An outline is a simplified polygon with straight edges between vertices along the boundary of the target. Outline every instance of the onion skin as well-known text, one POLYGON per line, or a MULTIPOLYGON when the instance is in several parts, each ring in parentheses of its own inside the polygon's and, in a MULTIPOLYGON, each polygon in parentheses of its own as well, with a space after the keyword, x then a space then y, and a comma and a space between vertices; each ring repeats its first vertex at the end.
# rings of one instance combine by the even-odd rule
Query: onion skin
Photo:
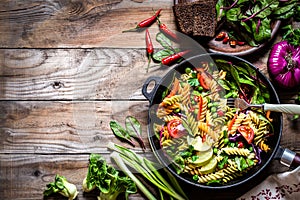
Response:
POLYGON ((282 41, 277 43, 272 47, 269 57, 268 62, 268 70, 271 77, 275 83, 279 86, 283 88, 291 89, 296 87, 300 85, 300 46, 296 47, 290 44, 286 41, 282 41))

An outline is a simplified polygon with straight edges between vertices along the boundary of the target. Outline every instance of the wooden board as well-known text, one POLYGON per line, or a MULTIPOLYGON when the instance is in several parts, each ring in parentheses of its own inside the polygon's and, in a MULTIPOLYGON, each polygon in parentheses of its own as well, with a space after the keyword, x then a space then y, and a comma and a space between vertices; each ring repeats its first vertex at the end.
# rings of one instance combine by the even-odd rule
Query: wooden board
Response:
MULTIPOLYGON (((144 32, 132 32, 122 33, 123 30, 134 28, 138 22, 151 16, 155 10, 162 8, 160 20, 172 30, 177 31, 172 9, 173 1, 157 0, 50 0, 45 1, 37 0, 20 1, 16 0, 1 0, 0 5, 0 192, 0 199, 8 200, 29 199, 43 199, 43 191, 48 183, 54 180, 55 174, 65 175, 68 180, 76 185, 79 191, 78 199, 96 199, 98 193, 84 194, 81 185, 87 171, 89 153, 99 153, 105 157, 110 164, 114 164, 110 158, 110 152, 107 148, 108 141, 123 144, 114 136, 109 126, 111 119, 123 123, 127 115, 135 116, 142 124, 147 149, 144 153, 138 145, 134 148, 127 144, 124 145, 151 159, 155 160, 152 154, 146 137, 147 127, 148 102, 142 94, 141 89, 146 79, 151 76, 163 77, 171 68, 162 67, 159 63, 151 63, 150 71, 146 73, 147 62, 144 32)), ((290 115, 284 115, 284 130, 281 140, 281 146, 300 152, 299 121, 293 122, 290 115)), ((267 75, 266 62, 271 44, 256 54, 244 58, 258 66, 261 71, 267 75)), ((269 174, 289 170, 274 159, 259 181, 269 174)), ((278 90, 281 102, 294 103, 295 91, 278 90)), ((158 28, 156 23, 149 28, 156 52, 160 47, 155 38, 158 28)), ((220 199, 232 199, 237 191, 229 191, 225 194, 213 194, 220 199)), ((130 199, 141 200, 146 198, 140 192, 130 196, 130 199)), ((46 199, 65 199, 58 195, 54 195, 46 199)), ((150 190, 156 194, 156 188, 149 185, 150 190)), ((243 186, 241 193, 248 190, 243 186)), ((207 195, 206 190, 199 195, 207 195)))

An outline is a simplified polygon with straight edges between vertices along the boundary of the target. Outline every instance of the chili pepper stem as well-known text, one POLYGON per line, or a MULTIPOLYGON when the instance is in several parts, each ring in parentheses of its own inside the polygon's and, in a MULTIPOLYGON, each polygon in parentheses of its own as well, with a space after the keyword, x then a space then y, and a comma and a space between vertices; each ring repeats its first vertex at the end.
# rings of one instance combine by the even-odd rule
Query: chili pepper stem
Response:
POLYGON ((134 28, 130 29, 122 31, 122 33, 129 32, 135 32, 140 31, 139 28, 134 28))
POLYGON ((148 65, 146 71, 147 73, 149 71, 151 60, 152 59, 151 54, 148 54, 148 65))

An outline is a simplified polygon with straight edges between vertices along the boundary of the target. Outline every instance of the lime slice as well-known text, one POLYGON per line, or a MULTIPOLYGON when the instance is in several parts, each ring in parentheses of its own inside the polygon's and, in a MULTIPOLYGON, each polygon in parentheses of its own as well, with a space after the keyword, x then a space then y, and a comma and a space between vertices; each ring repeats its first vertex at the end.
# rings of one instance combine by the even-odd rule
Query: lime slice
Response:
POLYGON ((200 168, 199 171, 201 174, 208 174, 214 172, 217 166, 217 160, 214 158, 212 158, 208 163, 200 168))
POLYGON ((200 166, 204 166, 204 165, 208 164, 211 159, 213 155, 213 151, 212 148, 211 148, 206 151, 202 152, 197 152, 197 156, 195 160, 192 160, 192 158, 188 158, 188 162, 198 167, 200 166))
POLYGON ((200 136, 196 136, 191 142, 191 144, 194 148, 195 151, 199 151, 204 152, 202 151, 207 151, 212 148, 211 147, 211 146, 209 142, 208 141, 202 142, 202 138, 200 136))

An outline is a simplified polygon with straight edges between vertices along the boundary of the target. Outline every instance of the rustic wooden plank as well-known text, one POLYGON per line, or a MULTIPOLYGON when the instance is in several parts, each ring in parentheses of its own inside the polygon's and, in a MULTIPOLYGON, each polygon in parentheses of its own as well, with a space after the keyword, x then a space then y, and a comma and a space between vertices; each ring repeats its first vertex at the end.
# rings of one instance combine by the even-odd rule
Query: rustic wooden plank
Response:
POLYGON ((153 11, 163 7, 164 10, 161 16, 162 21, 170 26, 170 28, 175 29, 175 25, 171 7, 173 3, 172 1, 157 0, 153 1, 146 1, 139 3, 129 0, 117 0, 67 1, 63 0, 55 1, 54 0, 44 1, 39 0, 23 2, 19 1, 4 0, 0 2, 0 47, 11 48, 27 47, 34 48, 71 47, 127 47, 129 45, 142 47, 145 43, 143 37, 138 37, 133 33, 122 34, 122 31, 135 27, 138 22, 153 15, 153 11))
MULTIPOLYGON (((0 102, 1 111, 0 126, 0 133, 1 137, 0 144, 0 151, 3 153, 82 153, 97 152, 107 152, 107 146, 108 142, 119 142, 110 129, 109 124, 110 120, 117 120, 120 124, 124 124, 126 116, 134 116, 139 120, 143 128, 143 138, 149 151, 147 136, 147 116, 148 102, 144 101, 134 101, 130 102, 120 101, 80 102, 36 101, 32 102, 28 101, 24 102, 20 101, 9 101, 5 102, 0 102)), ((136 142, 136 149, 141 150, 140 146, 136 142)))
MULTIPOLYGON (((141 122, 145 141, 149 150, 147 138, 147 124, 148 102, 144 101, 89 101, 85 102, 53 101, 8 101, 4 102, 0 102, 1 109, 0 128, 1 139, 0 144, 1 153, 71 153, 106 152, 108 141, 118 142, 110 129, 109 124, 110 120, 116 120, 122 124, 124 123, 126 116, 134 116, 141 122)), ((300 152, 300 138, 297 136, 300 129, 299 123, 292 122, 290 116, 284 115, 283 134, 281 140, 282 147, 290 148, 296 152, 300 152)), ((139 144, 136 148, 139 149, 139 144)))
MULTIPOLYGON (((0 49, 0 100, 63 100, 86 99, 145 99, 141 93, 141 88, 147 78, 151 76, 163 77, 170 69, 162 66, 158 63, 152 62, 148 74, 146 70, 148 63, 144 48, 138 49, 109 49, 102 48, 98 49, 0 49)), ((291 99, 295 99, 296 91, 283 90, 278 88, 280 99, 284 102, 293 103, 291 99)), ((245 58, 252 62, 266 75, 268 75, 266 63, 266 59, 261 59, 249 56, 245 58)))
MULTIPOLYGON (((53 181, 56 174, 64 176, 72 183, 76 185, 79 193, 77 199, 89 199, 87 200, 97 199, 98 192, 96 190, 89 193, 84 193, 82 189, 82 182, 87 173, 89 154, 80 154, 74 155, 70 154, 60 155, 40 155, 34 154, 30 155, 26 154, 20 154, 6 155, 0 154, 0 165, 1 169, 0 174, 0 195, 2 200, 17 199, 24 199, 28 200, 39 199, 43 199, 43 192, 47 184, 53 181)), ((117 167, 110 157, 110 154, 106 153, 107 154, 101 154, 106 160, 108 164, 112 165, 118 169, 117 167)), ((130 199, 138 200, 139 199, 144 199, 140 192, 130 196, 130 199)), ((67 199, 59 195, 53 195, 51 196, 44 199, 67 199)))
POLYGON ((141 93, 141 88, 145 81, 150 76, 161 76, 166 73, 169 69, 152 62, 149 72, 146 72, 148 62, 145 53, 145 48, 141 49, 54 49, 50 50, 36 49, 12 49, 0 50, 0 63, 1 67, 0 72, 0 99, 5 100, 59 100, 63 99, 67 100, 80 99, 145 99, 141 93))
MULTIPOLYGON (((0 193, 1 199, 6 200, 14 199, 16 200, 27 199, 25 200, 42 199, 43 197, 43 192, 46 187, 46 184, 54 180, 55 174, 59 174, 65 176, 68 180, 76 185, 79 192, 78 199, 86 199, 90 200, 95 199, 98 194, 96 190, 90 193, 83 193, 82 188, 82 181, 86 175, 88 166, 88 160, 89 154, 57 154, 53 155, 25 154, 0 154, 0 165, 1 169, 0 174, 0 193)), ((244 187, 239 189, 239 192, 227 190, 214 193, 211 198, 216 199, 231 199, 240 195, 247 191, 244 187)), ((265 174, 259 176, 255 183, 259 183, 264 179, 259 179, 275 172, 280 172, 287 171, 288 169, 276 161, 272 161, 269 166, 267 166, 265 174)), ((208 196, 208 191, 191 191, 190 188, 186 188, 187 194, 190 195, 190 193, 208 196)), ((130 196, 130 200, 139 200, 146 199, 140 192, 130 196)), ((108 153, 104 154, 100 154, 106 159, 108 163, 116 167, 115 163, 111 159, 108 153)), ((60 195, 54 195, 46 199, 67 199, 60 196, 60 195)), ((149 186, 149 189, 155 193, 156 192, 154 188, 149 186)), ((255 187, 252 182, 248 187, 255 187)), ((147 158, 151 159, 148 155, 142 154, 147 158)))

